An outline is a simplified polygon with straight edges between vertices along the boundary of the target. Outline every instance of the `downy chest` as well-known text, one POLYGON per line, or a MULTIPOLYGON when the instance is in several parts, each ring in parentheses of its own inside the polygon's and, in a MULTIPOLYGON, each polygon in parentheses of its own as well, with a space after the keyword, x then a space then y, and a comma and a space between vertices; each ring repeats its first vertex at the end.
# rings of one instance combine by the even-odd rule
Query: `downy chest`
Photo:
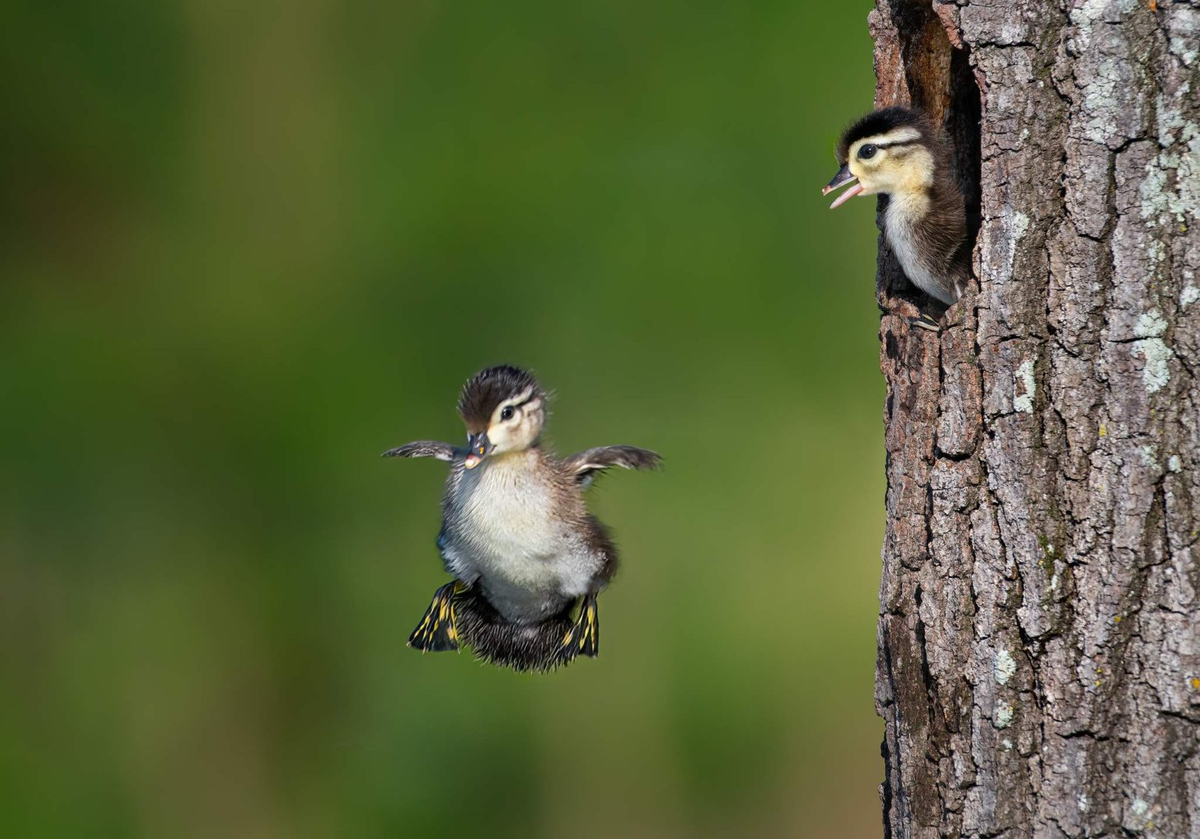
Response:
POLYGON ((555 531, 552 516, 552 489, 540 474, 515 457, 497 460, 474 472, 466 473, 460 486, 456 505, 459 513, 459 531, 472 546, 482 553, 502 553, 508 555, 537 555, 547 552, 555 531))
POLYGON ((893 198, 888 205, 885 218, 886 238, 908 279, 924 292, 946 303, 953 302, 944 288, 944 283, 937 273, 931 258, 929 242, 923 240, 919 226, 922 219, 929 209, 927 200, 912 198, 893 198))

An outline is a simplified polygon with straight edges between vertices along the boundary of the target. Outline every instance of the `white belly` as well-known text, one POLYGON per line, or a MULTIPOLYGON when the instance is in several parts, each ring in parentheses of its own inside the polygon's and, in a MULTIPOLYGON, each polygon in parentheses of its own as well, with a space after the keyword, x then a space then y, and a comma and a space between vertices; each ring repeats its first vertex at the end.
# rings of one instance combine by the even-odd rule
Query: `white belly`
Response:
POLYGON ((455 576, 470 583, 480 579, 493 606, 509 620, 538 620, 560 609, 564 601, 586 593, 601 564, 578 535, 573 533, 554 515, 553 488, 538 474, 522 468, 519 460, 505 458, 463 474, 455 500, 455 519, 444 554, 455 576))
POLYGON ((461 531, 467 538, 470 556, 480 572, 504 577, 514 583, 537 587, 546 580, 546 565, 552 561, 560 546, 560 540, 550 513, 550 498, 545 488, 531 485, 516 487, 506 482, 503 487, 487 473, 497 470, 486 470, 474 491, 466 492, 462 508, 461 531))
POLYGON ((920 257, 921 252, 911 227, 899 219, 899 213, 892 213, 894 203, 889 205, 885 224, 886 238, 908 279, 925 293, 948 305, 955 303, 955 297, 947 288, 946 278, 938 276, 929 264, 920 257))

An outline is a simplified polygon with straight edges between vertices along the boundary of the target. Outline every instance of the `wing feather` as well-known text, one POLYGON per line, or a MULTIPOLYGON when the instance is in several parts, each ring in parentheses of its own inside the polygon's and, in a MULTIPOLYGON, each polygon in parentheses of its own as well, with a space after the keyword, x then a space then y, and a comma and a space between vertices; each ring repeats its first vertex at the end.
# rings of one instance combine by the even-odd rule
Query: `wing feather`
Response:
POLYGON ((612 467, 641 470, 652 470, 661 467, 662 459, 658 453, 634 446, 618 445, 592 448, 566 458, 564 462, 568 470, 584 488, 589 486, 598 474, 612 467))
POLYGON ((410 458, 431 457, 448 462, 466 457, 464 452, 447 443, 436 441, 415 441, 389 450, 383 453, 382 457, 403 457, 410 458))

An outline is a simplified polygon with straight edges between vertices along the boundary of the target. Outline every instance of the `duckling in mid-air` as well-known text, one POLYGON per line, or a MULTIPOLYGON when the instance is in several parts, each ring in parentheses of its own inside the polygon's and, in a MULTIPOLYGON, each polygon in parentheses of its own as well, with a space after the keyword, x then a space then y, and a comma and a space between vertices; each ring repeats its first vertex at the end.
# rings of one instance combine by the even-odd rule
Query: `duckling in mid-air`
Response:
POLYGON ((539 443, 546 416, 547 394, 529 372, 506 365, 485 369, 466 382, 457 405, 469 433, 465 450, 437 441, 414 442, 385 452, 384 456, 432 457, 452 463, 443 498, 443 521, 437 542, 446 569, 456 579, 438 589, 429 607, 408 644, 424 651, 458 650, 460 639, 482 659, 519 670, 547 670, 568 663, 578 655, 596 656, 598 649, 597 596, 614 574, 618 555, 606 529, 587 509, 583 491, 607 468, 654 469, 662 462, 657 453, 632 446, 600 446, 560 460, 539 443))
POLYGON ((874 111, 850 126, 843 134, 837 146, 837 158, 842 167, 822 192, 827 194, 843 186, 849 186, 830 206, 834 209, 855 195, 885 194, 889 197, 884 218, 885 236, 907 277, 922 291, 949 307, 968 289, 971 253, 967 230, 964 196, 957 182, 948 138, 923 116, 905 108, 891 107, 874 111))

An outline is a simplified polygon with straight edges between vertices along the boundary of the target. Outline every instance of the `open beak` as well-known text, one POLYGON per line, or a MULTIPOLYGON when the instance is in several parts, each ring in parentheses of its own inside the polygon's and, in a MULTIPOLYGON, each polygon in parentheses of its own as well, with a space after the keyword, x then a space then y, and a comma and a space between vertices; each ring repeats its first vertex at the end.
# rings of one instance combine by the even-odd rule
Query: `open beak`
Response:
POLYGON ((855 182, 858 178, 849 171, 848 164, 842 166, 827 186, 823 187, 822 194, 827 195, 831 192, 849 184, 852 184, 848 189, 836 198, 830 206, 830 209, 834 209, 851 198, 863 192, 863 186, 855 182))
POLYGON ((483 433, 469 435, 468 440, 468 452, 464 463, 465 469, 472 469, 478 465, 491 451, 493 447, 487 437, 486 431, 483 433))

